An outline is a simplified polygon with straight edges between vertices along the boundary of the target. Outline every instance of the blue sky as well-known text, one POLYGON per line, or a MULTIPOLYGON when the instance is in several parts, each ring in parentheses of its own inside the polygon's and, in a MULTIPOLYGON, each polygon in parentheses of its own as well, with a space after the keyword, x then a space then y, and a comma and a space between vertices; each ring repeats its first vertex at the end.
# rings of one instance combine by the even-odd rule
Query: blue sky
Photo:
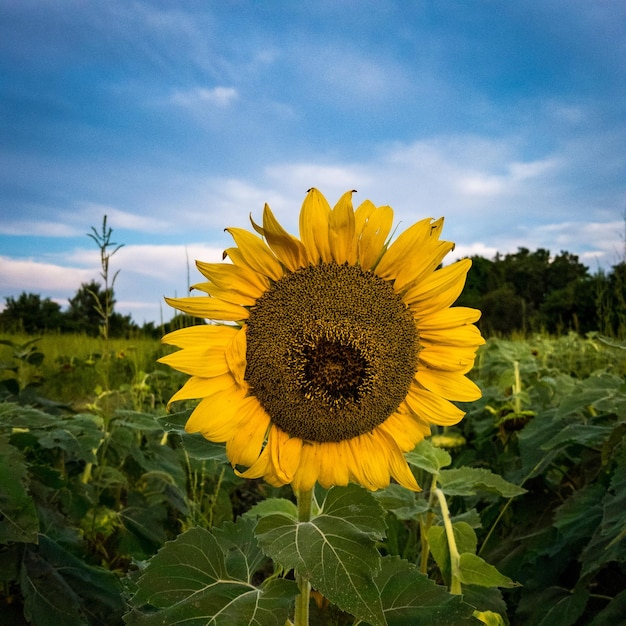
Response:
POLYGON ((217 261, 230 242, 225 226, 249 227, 248 214, 260 218, 265 201, 289 230, 297 234, 297 216, 307 188, 317 186, 333 204, 346 189, 358 189, 355 199, 393 206, 400 229, 424 217, 446 216, 444 237, 458 244, 453 257, 513 252, 520 246, 575 253, 593 272, 623 260, 626 198, 626 4, 623 0, 442 1, 189 1, 3 0, 0 4, 0 299, 26 291, 53 298, 64 305, 82 283, 99 277, 99 254, 86 233, 107 215, 116 242, 126 244, 111 260, 113 270, 121 270, 116 283, 117 309, 140 322, 172 317, 161 297, 185 294, 188 282, 199 281, 193 260, 217 261))

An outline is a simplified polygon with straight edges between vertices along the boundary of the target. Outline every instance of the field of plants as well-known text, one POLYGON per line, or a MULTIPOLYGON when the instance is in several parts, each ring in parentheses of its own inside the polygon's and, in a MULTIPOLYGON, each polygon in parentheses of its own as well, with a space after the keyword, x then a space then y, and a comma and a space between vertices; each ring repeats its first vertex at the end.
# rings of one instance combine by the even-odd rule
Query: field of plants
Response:
POLYGON ((578 626, 618 625, 626 614, 626 344, 595 334, 570 334, 553 338, 542 335, 513 339, 491 339, 481 349, 471 376, 483 389, 482 399, 465 407, 467 416, 458 426, 441 429, 406 456, 424 492, 416 494, 394 485, 373 494, 355 486, 316 491, 311 523, 318 540, 301 543, 292 491, 240 478, 226 461, 223 447, 183 431, 191 406, 180 403, 167 409, 167 402, 186 377, 155 362, 168 349, 153 339, 108 340, 76 335, 0 336, 0 612, 2 624, 43 626, 187 624, 282 625, 292 616, 297 592, 294 569, 309 576, 313 588, 310 623, 322 626, 368 624, 451 626, 462 624, 578 626), (284 546, 298 545, 298 557, 284 546))

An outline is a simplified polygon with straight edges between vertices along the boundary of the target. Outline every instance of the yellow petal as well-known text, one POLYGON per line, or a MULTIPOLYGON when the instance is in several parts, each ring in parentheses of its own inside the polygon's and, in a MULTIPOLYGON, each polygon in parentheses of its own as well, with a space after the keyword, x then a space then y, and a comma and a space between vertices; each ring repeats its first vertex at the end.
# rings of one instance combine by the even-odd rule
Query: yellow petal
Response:
POLYGON ((388 248, 375 270, 378 275, 385 279, 394 281, 394 289, 398 292, 422 278, 428 273, 434 271, 441 260, 455 245, 449 242, 440 242, 438 238, 443 227, 443 217, 433 221, 431 217, 416 223, 402 233, 398 237, 388 248))
POLYGON ((257 272, 274 280, 277 280, 282 277, 283 271, 275 256, 262 239, 247 230, 238 228, 227 228, 226 230, 233 238, 247 266, 257 272))
POLYGON ((201 290, 209 296, 220 299, 222 301, 246 307, 256 305, 257 298, 242 294, 232 290, 220 288, 209 282, 202 283, 198 283, 191 286, 191 289, 201 290))
POLYGON ((447 372, 423 369, 417 371, 415 378, 423 387, 449 400, 461 401, 466 402, 477 400, 482 396, 481 392, 477 385, 462 374, 454 372, 447 372))
POLYGON ((341 264, 349 260, 355 235, 355 218, 351 199, 353 191, 348 191, 339 200, 331 212, 329 222, 329 239, 330 249, 332 257, 336 263, 341 264))
POLYGON ((397 445, 395 440, 385 433, 378 433, 382 440, 380 445, 385 447, 388 452, 388 470, 391 475, 400 485, 409 490, 418 492, 422 490, 418 484, 404 456, 402 451, 397 445))
POLYGON ((430 429, 424 426, 424 424, 414 419, 413 415, 396 412, 391 415, 381 424, 377 428, 384 432, 387 436, 395 441, 398 446, 403 452, 407 452, 411 450, 430 433, 430 429))
POLYGON ((282 484, 290 484, 297 469, 300 462, 301 452, 303 441, 296 437, 291 437, 286 433, 274 425, 270 431, 268 439, 268 445, 270 448, 271 458, 271 462, 275 475, 282 484))
POLYGON ((235 247, 231 247, 223 250, 223 260, 229 258, 232 263, 237 266, 241 267, 245 267, 247 269, 251 269, 246 262, 244 257, 239 249, 235 247))
POLYGON ((195 347, 183 349, 160 358, 159 362, 166 364, 179 371, 192 375, 207 378, 218 376, 229 371, 224 348, 213 348, 200 345, 195 347))
POLYGON ((432 330, 428 329, 423 329, 418 325, 419 331, 420 341, 435 344, 451 346, 472 346, 476 348, 484 343, 484 339, 481 335, 477 327, 471 324, 465 325, 453 328, 432 330))
POLYGON ((254 270, 249 267, 236 265, 229 263, 207 263, 196 260, 196 265, 199 271, 212 283, 222 289, 231 290, 244 295, 255 298, 259 297, 268 290, 270 284, 268 278, 264 275, 254 270))
POLYGON ((241 420, 241 414, 246 402, 245 390, 235 388, 217 392, 201 401, 191 415, 185 427, 186 431, 191 433, 199 432, 206 438, 215 442, 226 442, 235 436, 241 420))
POLYGON ((292 486, 295 491, 307 491, 313 488, 319 478, 320 464, 322 462, 319 444, 304 442, 302 446, 300 460, 292 482, 292 486))
POLYGON ((241 306, 223 301, 217 298, 203 297, 169 298, 164 298, 170 306, 195 317, 223 321, 239 321, 247 319, 250 316, 248 310, 241 306))
POLYGON ((265 204, 263 216, 263 233, 269 245, 278 258, 290 271, 294 271, 307 265, 308 261, 307 252, 304 245, 296 238, 283 229, 279 222, 275 218, 269 206, 265 204))
POLYGON ((319 472, 318 481, 323 487, 328 488, 335 485, 340 486, 345 486, 349 483, 350 475, 346 450, 346 441, 338 442, 324 442, 316 445, 319 460, 319 472))
POLYGON ((359 206, 355 212, 357 257, 361 268, 370 269, 374 267, 383 253, 384 246, 393 223, 393 210, 388 206, 375 207, 369 200, 359 206))
POLYGON ((281 486, 281 483, 273 475, 271 468, 269 447, 266 445, 258 458, 247 470, 242 472, 235 469, 235 473, 239 476, 245 479, 252 479, 263 478, 270 484, 274 486, 281 486))
POLYGON ((350 444, 356 464, 355 468, 363 479, 360 484, 371 490, 377 490, 388 486, 390 478, 386 447, 380 445, 380 443, 372 433, 366 433, 349 440, 350 444))
POLYGON ((408 255, 420 252, 419 247, 425 243, 430 236, 433 225, 433 218, 426 218, 417 222, 401 233, 397 238, 388 248, 376 269, 376 273, 383 278, 392 279, 399 273, 408 255))
POLYGON ((418 316, 430 314, 435 311, 449 307, 457 300, 465 284, 466 276, 471 266, 471 259, 463 259, 444 268, 437 270, 423 280, 409 288, 404 296, 404 300, 418 316))
POLYGON ((447 330, 472 324, 480 319, 481 313, 479 310, 467 307, 454 307, 419 317, 418 325, 420 330, 420 335, 423 330, 447 330))
POLYGON ((239 385, 244 385, 244 378, 246 367, 246 328, 244 327, 235 335, 226 347, 225 352, 225 358, 229 369, 233 377, 239 385))
POLYGON ((270 423, 270 418, 254 397, 248 397, 244 403, 241 412, 242 418, 234 437, 226 442, 226 454, 232 465, 240 465, 251 466, 257 461, 262 449, 270 423))
POLYGON ((199 324, 173 331, 162 337, 162 343, 183 348, 195 347, 199 344, 214 347, 225 347, 232 339, 238 331, 237 327, 221 325, 209 325, 199 324))
POLYGON ((203 398, 225 389, 235 388, 234 380, 230 374, 224 374, 219 376, 210 378, 205 378, 193 376, 185 383, 181 389, 172 396, 168 403, 168 407, 175 401, 203 398))
POLYGON ((445 426, 457 424, 463 417, 465 413, 453 404, 444 398, 426 389, 413 385, 409 391, 406 398, 406 403, 415 415, 429 424, 435 424, 445 426))
POLYGON ((426 366, 433 369, 466 373, 472 368, 475 361, 476 349, 475 345, 467 346, 448 346, 436 344, 425 344, 422 341, 422 348, 419 353, 419 366, 426 366))
POLYGON ((309 262, 316 265, 320 261, 327 263, 332 261, 332 256, 330 250, 329 236, 330 206, 324 196, 316 188, 311 188, 308 192, 301 209, 299 221, 300 238, 306 249, 309 262))
POLYGON ((402 270, 399 274, 394 283, 394 287, 397 292, 413 285, 418 284, 431 275, 441 263, 443 259, 448 253, 454 249, 454 243, 445 241, 435 241, 434 245, 426 246, 420 251, 413 252, 409 257, 402 270))

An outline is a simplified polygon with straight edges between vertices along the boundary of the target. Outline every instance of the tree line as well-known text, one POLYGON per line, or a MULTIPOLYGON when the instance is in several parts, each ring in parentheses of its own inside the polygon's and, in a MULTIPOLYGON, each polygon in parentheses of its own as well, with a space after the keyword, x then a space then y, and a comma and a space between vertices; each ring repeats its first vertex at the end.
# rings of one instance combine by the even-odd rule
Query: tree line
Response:
MULTIPOLYGON (((576 255, 564 251, 552 258, 548 250, 541 248, 533 252, 522 246, 515 254, 497 255, 491 260, 474 255, 464 290, 456 305, 475 307, 483 312, 478 324, 485 335, 510 335, 514 333, 545 332, 555 334, 573 330, 583 334, 593 330, 612 337, 626 337, 626 261, 622 261, 607 271, 600 270, 592 274, 576 255)), ((114 310, 115 301, 112 286, 106 288, 96 281, 83 284, 69 301, 66 311, 49 298, 25 292, 16 298, 8 296, 4 310, 0 314, 0 330, 7 332, 19 331, 35 334, 48 331, 102 335, 103 311, 108 311, 108 336, 121 337, 140 334, 157 336, 173 327, 171 322, 165 329, 150 322, 138 327, 129 314, 125 316, 114 310)), ((173 323, 179 326, 194 323, 193 319, 178 319, 173 323)))
POLYGON ((552 258, 548 250, 541 248, 533 252, 521 246, 517 252, 504 255, 497 254, 491 261, 479 256, 471 257, 473 262, 464 290, 456 304, 480 309, 482 314, 479 326, 485 335, 510 335, 514 333, 545 332, 556 334, 572 330, 582 334, 594 331, 613 337, 626 337, 626 260, 614 265, 610 271, 599 270, 593 274, 579 260, 578 256, 565 251, 552 258))

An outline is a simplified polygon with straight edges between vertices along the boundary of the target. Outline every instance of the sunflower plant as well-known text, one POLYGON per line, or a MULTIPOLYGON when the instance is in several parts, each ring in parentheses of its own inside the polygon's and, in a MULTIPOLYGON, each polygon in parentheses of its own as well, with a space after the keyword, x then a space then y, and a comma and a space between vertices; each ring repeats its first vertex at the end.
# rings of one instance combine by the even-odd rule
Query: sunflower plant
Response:
POLYGON ((288 234, 265 204, 261 225, 252 221, 253 231, 228 227, 235 244, 224 252, 225 263, 196 262, 206 281, 193 286, 201 296, 166 299, 173 308, 210 323, 176 330, 162 340, 181 349, 160 360, 191 377, 169 402, 199 400, 184 428, 223 445, 228 461, 240 479, 261 479, 275 488, 291 486, 294 496, 267 498, 235 521, 218 529, 192 528, 161 549, 138 579, 127 624, 309 624, 309 612, 330 603, 355 624, 461 624, 492 618, 463 599, 464 584, 485 587, 511 586, 515 584, 477 556, 475 534, 467 522, 452 519, 445 495, 486 485, 507 498, 520 494, 512 485, 485 470, 459 474, 445 468, 450 456, 426 441, 433 428, 457 425, 465 413, 454 402, 472 402, 481 396, 478 386, 467 377, 483 339, 475 324, 481 312, 470 308, 452 306, 462 290, 471 261, 467 259, 439 268, 455 244, 440 239, 444 218, 420 220, 393 238, 393 209, 366 201, 354 209, 350 190, 332 208, 317 189, 308 190, 299 216, 300 238, 288 234), (400 492, 412 495, 411 515, 422 531, 420 565, 382 554, 386 531, 384 501, 400 492), (428 578, 433 556, 440 585, 428 578), (421 489, 417 479, 426 480, 427 496, 415 496, 421 489), (268 556, 274 572, 266 570, 268 556))

